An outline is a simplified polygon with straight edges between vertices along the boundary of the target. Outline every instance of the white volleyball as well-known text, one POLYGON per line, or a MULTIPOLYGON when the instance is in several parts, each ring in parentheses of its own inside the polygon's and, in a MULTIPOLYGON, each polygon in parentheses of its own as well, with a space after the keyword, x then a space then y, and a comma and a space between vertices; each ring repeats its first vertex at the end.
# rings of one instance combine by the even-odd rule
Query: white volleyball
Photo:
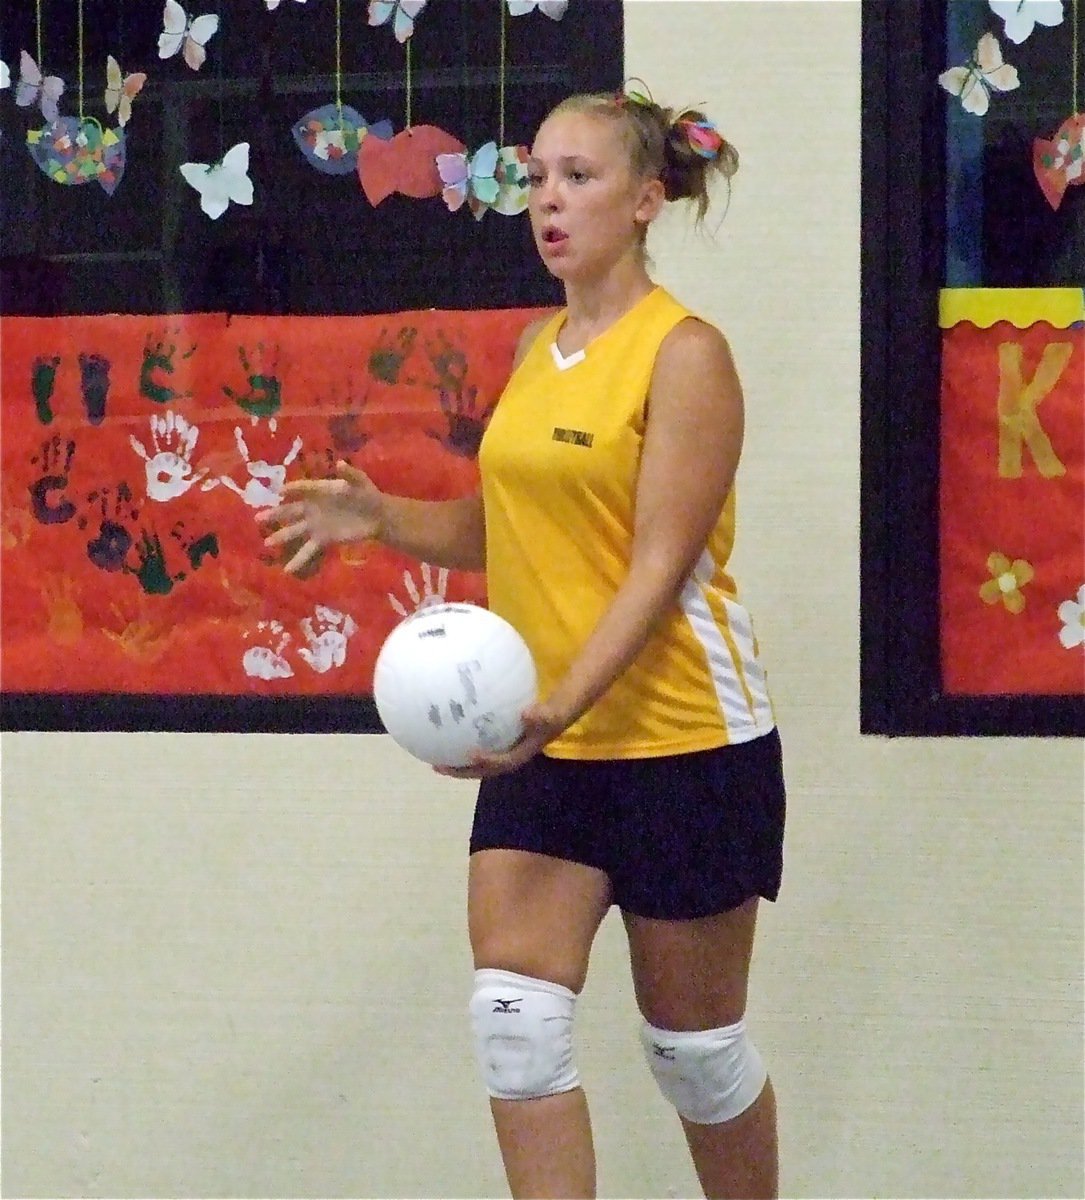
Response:
POLYGON ((537 698, 537 673, 530 650, 516 629, 501 617, 480 606, 467 603, 444 603, 423 607, 394 627, 380 650, 374 667, 373 694, 380 720, 395 742, 415 757, 432 765, 465 766, 477 752, 494 753, 509 749, 522 734, 521 712, 537 698))

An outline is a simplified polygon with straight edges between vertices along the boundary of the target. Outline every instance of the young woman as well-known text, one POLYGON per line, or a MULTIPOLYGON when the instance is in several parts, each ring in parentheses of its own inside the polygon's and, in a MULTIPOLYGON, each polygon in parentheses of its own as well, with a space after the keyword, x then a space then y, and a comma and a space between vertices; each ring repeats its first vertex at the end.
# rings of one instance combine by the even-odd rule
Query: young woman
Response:
POLYGON ((612 904, 624 917, 649 1069, 680 1116, 702 1187, 708 1197, 772 1197, 777 1191, 775 1103, 765 1068, 745 1029, 747 983, 759 896, 775 900, 780 883, 785 800, 780 747, 750 620, 725 569, 734 538, 733 480, 743 437, 743 395, 726 341, 718 330, 693 316, 648 276, 646 232, 667 199, 691 199, 703 218, 711 176, 731 178, 738 156, 702 113, 670 111, 637 94, 574 96, 544 120, 532 146, 530 216, 539 254, 565 288, 566 308, 524 330, 508 383, 481 444, 479 495, 438 504, 381 494, 363 473, 343 464, 335 479, 287 484, 267 544, 300 546, 285 569, 298 571, 329 542, 373 538, 436 565, 486 570, 489 604, 521 632, 537 660, 542 699, 525 713, 523 737, 511 750, 447 774, 480 778, 469 869, 469 925, 476 972, 470 1015, 510 1188, 516 1197, 586 1197, 595 1195, 595 1160, 587 1105, 572 1057, 572 1020, 597 929, 612 904))

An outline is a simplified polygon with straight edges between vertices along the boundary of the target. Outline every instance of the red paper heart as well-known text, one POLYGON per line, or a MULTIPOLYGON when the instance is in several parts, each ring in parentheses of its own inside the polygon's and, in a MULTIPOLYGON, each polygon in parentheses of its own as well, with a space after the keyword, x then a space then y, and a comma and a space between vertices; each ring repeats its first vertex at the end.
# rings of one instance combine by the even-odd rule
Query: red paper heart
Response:
POLYGON ((435 162, 437 154, 465 152, 465 146, 450 134, 433 125, 420 125, 404 130, 387 140, 374 137, 366 137, 359 147, 357 169, 360 183, 367 198, 374 206, 395 192, 416 198, 424 198, 440 195, 442 185, 435 162))
POLYGON ((1058 210, 1067 187, 1085 184, 1085 114, 1076 113, 1066 119, 1052 138, 1048 140, 1036 138, 1033 142, 1033 170, 1040 188, 1052 209, 1058 210))

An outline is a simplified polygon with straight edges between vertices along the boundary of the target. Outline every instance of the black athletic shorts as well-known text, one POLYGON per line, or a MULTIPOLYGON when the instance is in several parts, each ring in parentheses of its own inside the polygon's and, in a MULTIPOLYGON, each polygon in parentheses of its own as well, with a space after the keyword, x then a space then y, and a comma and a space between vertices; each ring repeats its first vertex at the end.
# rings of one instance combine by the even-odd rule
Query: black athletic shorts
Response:
POLYGON ((496 848, 530 851, 599 868, 611 878, 613 902, 628 913, 656 919, 689 919, 727 911, 756 895, 775 901, 781 884, 785 814, 785 791, 780 740, 776 729, 753 740, 714 749, 663 757, 600 761, 556 759, 540 754, 519 769, 481 782, 470 841, 470 852, 496 848))

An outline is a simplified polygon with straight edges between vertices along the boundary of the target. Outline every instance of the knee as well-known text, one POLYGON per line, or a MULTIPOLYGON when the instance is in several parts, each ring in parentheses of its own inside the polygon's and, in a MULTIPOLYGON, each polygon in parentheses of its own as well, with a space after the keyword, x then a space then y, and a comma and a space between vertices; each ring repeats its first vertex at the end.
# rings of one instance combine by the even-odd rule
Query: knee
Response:
POLYGON ((767 1073, 759 1053, 746 1033, 744 1019, 732 1025, 705 1031, 676 1032, 656 1028, 645 1021, 641 1034, 643 1047, 652 1073, 664 1096, 686 1120, 696 1124, 716 1124, 735 1119, 758 1099, 767 1081, 767 1073))
POLYGON ((475 985, 470 1004, 470 1015, 478 1062, 490 1096, 500 1099, 531 1099, 572 1090, 581 1084, 572 1055, 572 1029, 576 994, 559 984, 497 969, 482 969, 475 972, 475 985))

